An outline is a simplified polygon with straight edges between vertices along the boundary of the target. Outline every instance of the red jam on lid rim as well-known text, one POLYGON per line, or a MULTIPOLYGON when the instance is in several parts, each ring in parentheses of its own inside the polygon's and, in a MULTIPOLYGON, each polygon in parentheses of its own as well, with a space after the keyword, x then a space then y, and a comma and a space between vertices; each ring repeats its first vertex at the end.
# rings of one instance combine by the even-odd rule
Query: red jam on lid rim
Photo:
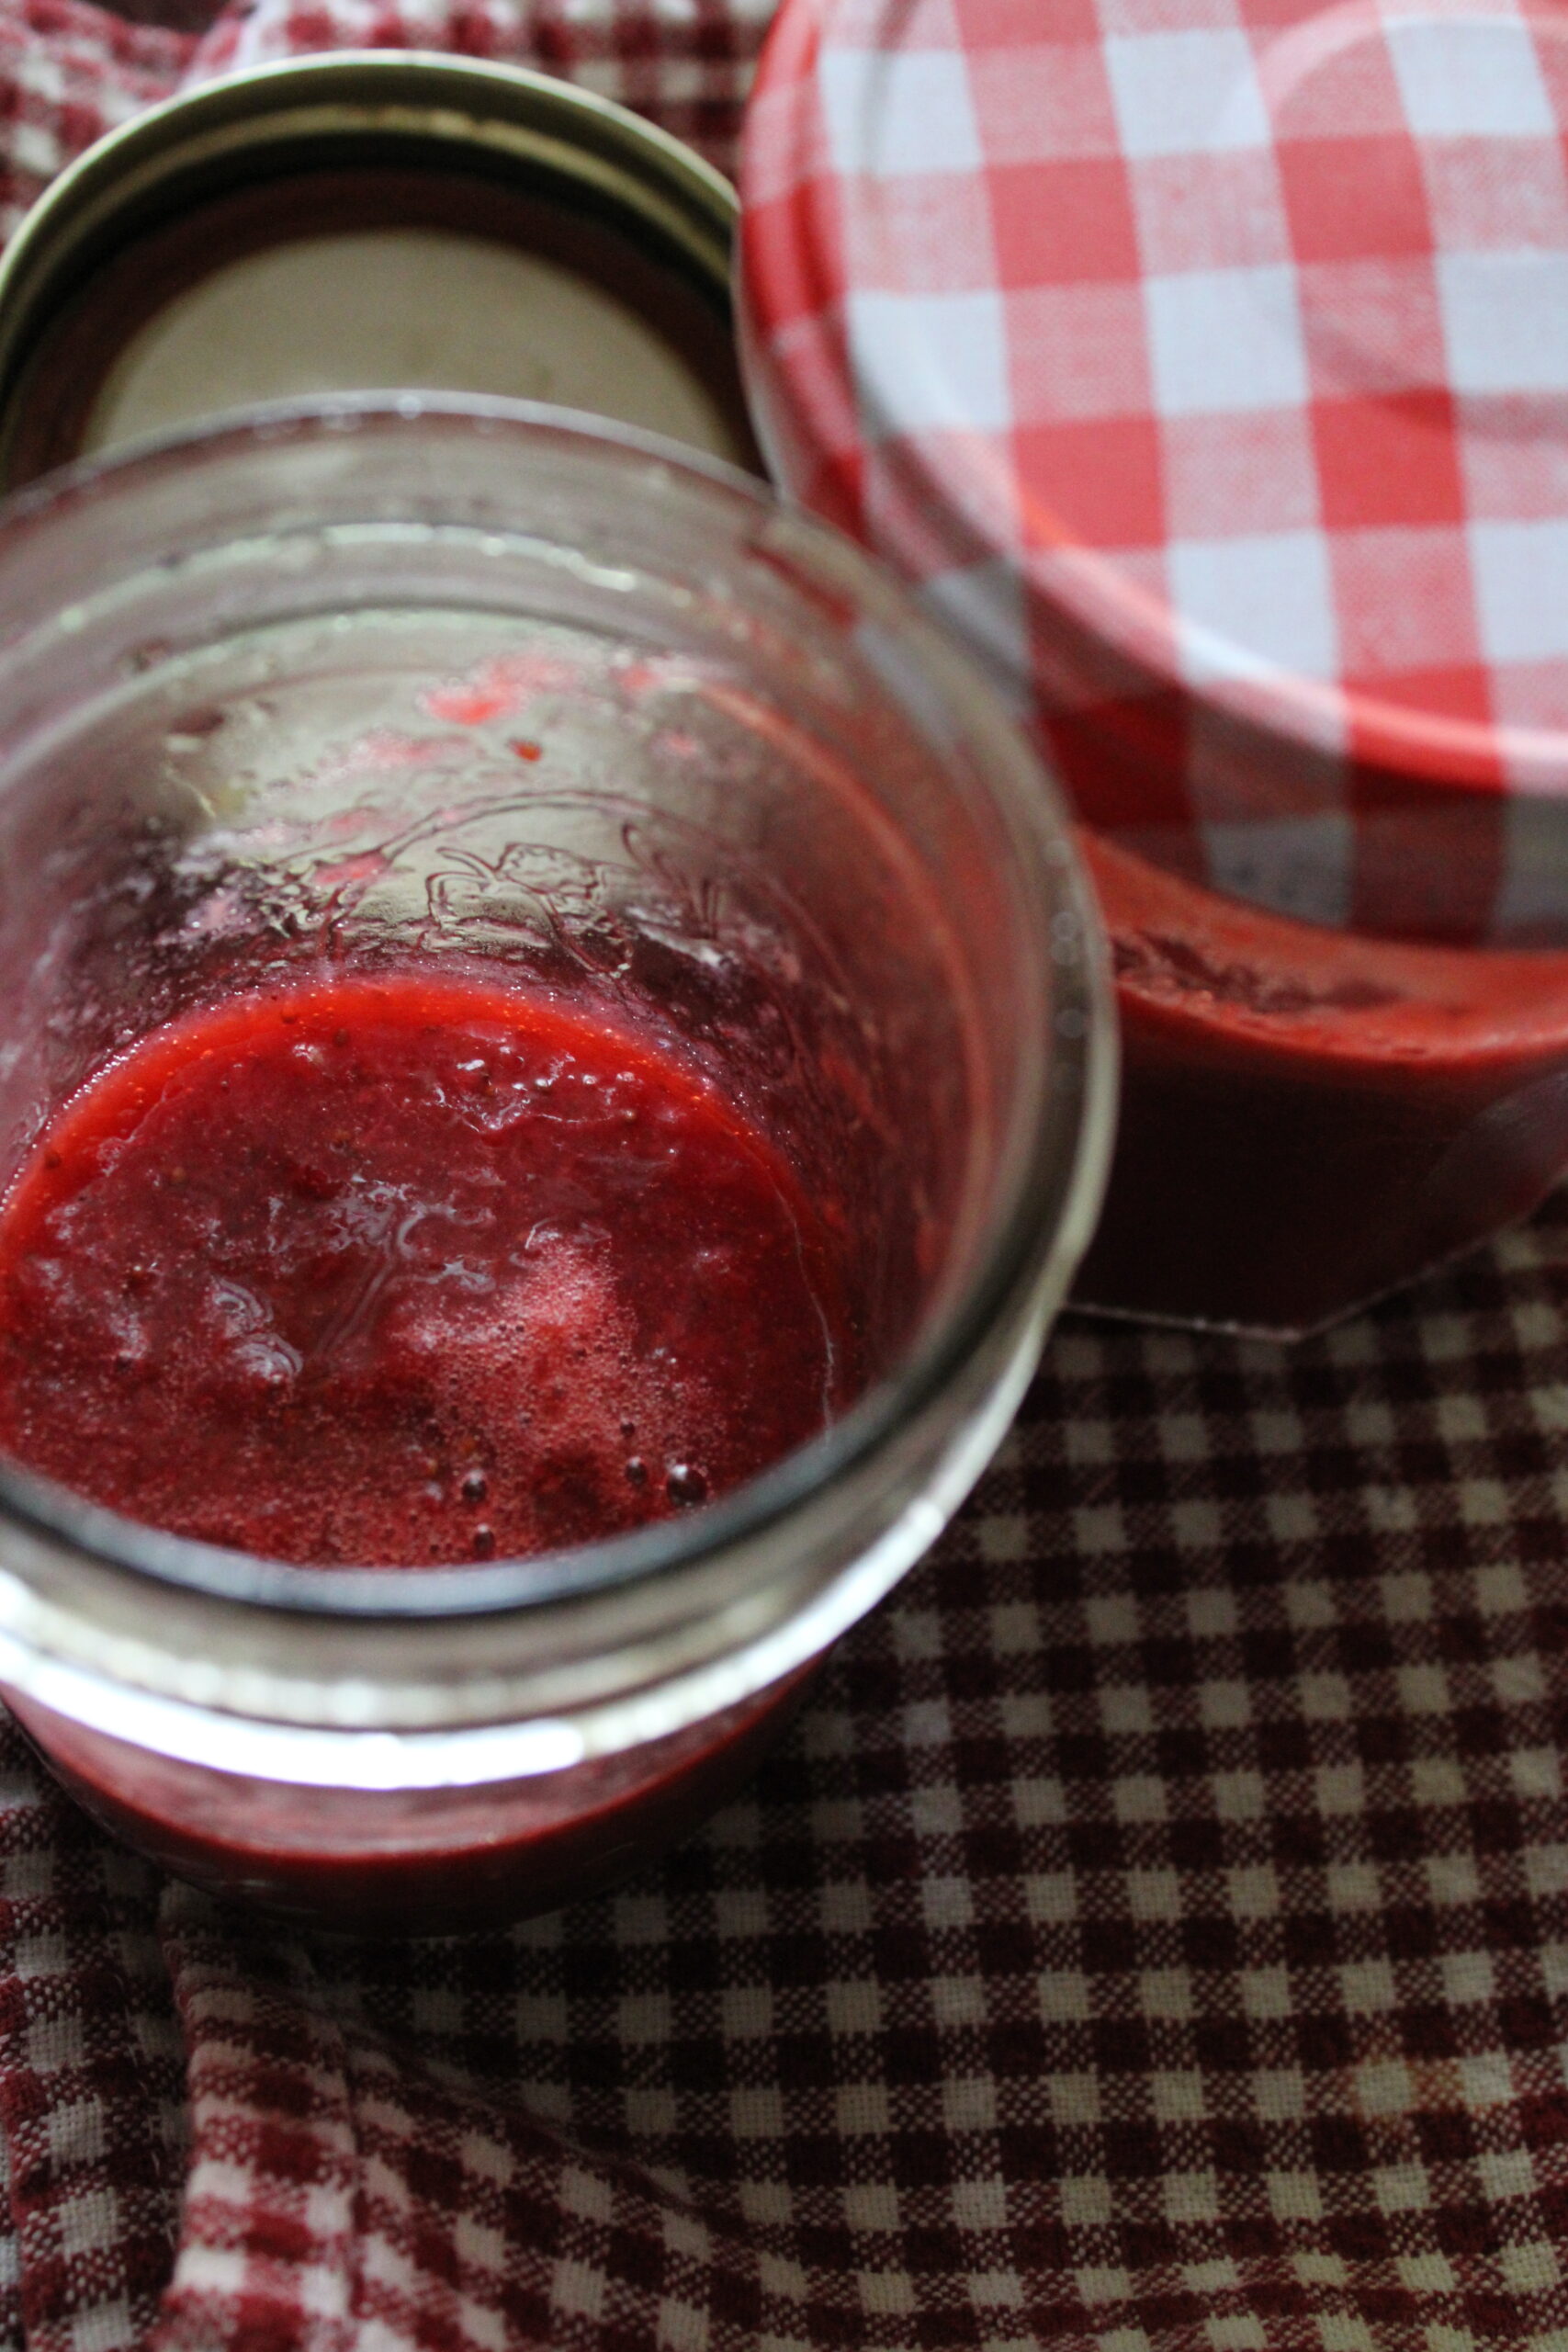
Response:
POLYGON ((1043 732, 1089 821, 1187 878, 1311 921, 1397 935, 1542 946, 1568 938, 1568 868, 1551 801, 1568 790, 1568 472, 1561 459, 1568 367, 1568 40, 1559 15, 1495 0, 1381 8, 1363 0, 786 0, 753 101, 742 177, 745 327, 753 409, 785 481, 895 562, 970 639, 1043 732))

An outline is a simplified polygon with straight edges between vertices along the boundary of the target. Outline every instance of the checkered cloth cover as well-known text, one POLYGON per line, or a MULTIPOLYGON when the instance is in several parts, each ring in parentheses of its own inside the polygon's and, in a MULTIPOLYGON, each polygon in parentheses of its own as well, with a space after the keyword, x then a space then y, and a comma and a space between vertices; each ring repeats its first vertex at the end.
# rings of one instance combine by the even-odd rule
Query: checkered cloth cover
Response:
MULTIPOLYGON (((1568 1818, 1559 1755, 1568 1695, 1568 1212, 1562 1206, 1422 1294, 1294 1351, 1071 1325, 1059 1332, 1013 1439, 939 1551, 841 1649, 799 1726, 748 1797, 629 1890, 500 1937, 375 1948, 285 1937, 161 1879, 84 1822, 10 1731, 0 1743, 0 2118, 8 2228, 0 2229, 0 2342, 42 2352, 1568 2352, 1568 1818)), ((0 20, 0 197, 15 210, 98 126, 155 96, 193 62, 192 43, 63 0, 9 0, 0 20)), ((590 66, 599 85, 653 98, 722 154, 758 23, 700 0, 617 15, 491 1, 417 21, 421 37, 590 66)), ((262 9, 200 54, 406 29, 413 18, 262 9)))
POLYGON ((800 495, 889 555, 971 638, 1051 743, 1087 815, 1189 876, 1309 919, 1410 934, 1557 943, 1567 937, 1568 711, 1568 47, 1560 13, 1489 0, 789 0, 761 73, 742 173, 753 374, 781 469, 800 495))

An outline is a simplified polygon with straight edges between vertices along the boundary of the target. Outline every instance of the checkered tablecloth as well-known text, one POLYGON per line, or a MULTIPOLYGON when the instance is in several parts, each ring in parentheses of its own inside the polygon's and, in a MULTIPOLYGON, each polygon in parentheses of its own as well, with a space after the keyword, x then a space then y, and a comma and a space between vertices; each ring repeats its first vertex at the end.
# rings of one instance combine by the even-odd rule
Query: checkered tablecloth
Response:
POLYGON ((1059 1329, 1013 1438, 940 1551, 840 1650, 809 1712, 748 1796, 630 1889, 499 1937, 369 1948, 269 1934, 134 1863, 81 1821, 13 1741, 4 1756, 0 2081, 15 2237, 0 2286, 32 2352, 492 2352, 541 2346, 608 2352, 1564 2352, 1568 2345, 1568 1831, 1561 1750, 1568 1674, 1568 1204, 1421 1293, 1294 1351, 1073 1323, 1059 1329))
POLYGON ((1568 757, 1568 480, 1561 461, 1568 378, 1568 56, 1560 13, 1506 0, 795 0, 764 68, 743 171, 754 345, 772 439, 796 492, 886 553, 975 642, 1050 741, 1088 817, 1175 869, 1288 913, 1408 935, 1562 941, 1568 757))
MULTIPOLYGON (((494 1938, 370 1948, 276 1934, 161 1878, 86 1825, 10 1733, 0 1747, 0 2095, 9 2228, 0 2228, 0 2340, 48 2352, 1568 2352, 1568 1824, 1560 1751, 1568 1709, 1568 1204, 1446 1276, 1295 1351, 1076 1322, 1059 1329, 1014 1436, 939 1551, 840 1650, 805 1717, 748 1796, 627 1891, 494 1938)), ((701 0, 602 16, 596 0, 271 16, 267 1, 203 51, 402 33, 572 64, 727 153, 757 18, 701 0)), ((4 201, 14 210, 104 120, 132 110, 191 65, 189 38, 118 24, 73 0, 12 0, 0 20, 4 201)))

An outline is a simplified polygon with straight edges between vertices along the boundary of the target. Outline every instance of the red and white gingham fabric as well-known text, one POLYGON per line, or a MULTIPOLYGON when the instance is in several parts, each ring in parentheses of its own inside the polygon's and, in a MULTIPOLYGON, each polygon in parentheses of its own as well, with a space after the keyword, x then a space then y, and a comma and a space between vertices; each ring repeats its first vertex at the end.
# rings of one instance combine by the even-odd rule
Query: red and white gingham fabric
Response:
POLYGON ((129 0, 123 17, 77 0, 6 0, 0 10, 0 236, 7 235, 51 179, 103 132, 190 81, 289 54, 342 47, 428 48, 520 63, 555 73, 646 113, 727 169, 734 167, 743 103, 775 0, 234 0, 219 14, 209 0, 129 0), (152 16, 198 26, 191 31, 127 19, 152 16))
POLYGON ((966 631, 1049 741, 1089 819, 1196 879, 1311 920, 1421 935, 1561 943, 1568 930, 1568 44, 1560 10, 1511 0, 789 0, 761 71, 743 164, 745 283, 753 379, 781 469, 799 495, 883 551, 966 631))
POLYGON ((649 116, 668 130, 695 145, 721 168, 733 172, 743 102, 775 0, 236 0, 223 10, 190 62, 190 77, 198 78, 304 51, 344 47, 426 48, 516 62, 555 73, 649 116))
POLYGON ((621 1894, 471 1942, 363 1945, 273 1933, 122 1856, 53 1792, 13 1733, 0 1745, 0 2093, 14 2240, 0 2266, 0 2341, 34 2352, 1568 2352, 1568 1208, 1426 1290, 1298 1350, 1079 1325, 1059 1331, 1013 1438, 935 1555, 841 1649, 796 1731, 746 1798, 621 1894))
MULTIPOLYGON (((6 2352, 1568 2352, 1568 1211, 1561 1207, 1434 1285, 1297 1350, 1075 1325, 1058 1332, 1012 1439, 934 1556, 840 1651, 798 1728, 745 1799, 625 1892, 489 1939, 369 1946, 289 1937, 166 1882, 97 1832, 56 1792, 14 1729, 0 1729, 0 2331, 6 2352)), ((74 0, 0 0, 0 200, 15 209, 98 127, 157 94, 197 60, 190 40, 119 23, 74 0)), ((602 85, 654 97, 670 58, 672 114, 723 152, 758 21, 698 0, 609 17, 489 0, 421 29, 490 52, 587 60, 602 85)), ((331 38, 335 17, 261 10, 201 52, 331 38)))

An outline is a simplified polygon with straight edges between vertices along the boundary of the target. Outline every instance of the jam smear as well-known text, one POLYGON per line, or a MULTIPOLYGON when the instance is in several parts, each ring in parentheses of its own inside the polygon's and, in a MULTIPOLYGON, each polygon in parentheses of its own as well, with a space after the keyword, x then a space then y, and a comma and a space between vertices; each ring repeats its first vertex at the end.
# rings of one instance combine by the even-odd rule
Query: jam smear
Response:
POLYGON ((525 1555, 616 1533, 718 1498, 818 1432, 852 1397, 859 1375, 846 1274, 800 1182, 777 1147, 702 1075, 638 1034, 502 985, 418 971, 328 978, 288 995, 236 1000, 155 1032, 96 1078, 51 1122, 0 1207, 0 1449, 89 1498, 164 1530, 297 1564, 427 1566, 525 1555))

